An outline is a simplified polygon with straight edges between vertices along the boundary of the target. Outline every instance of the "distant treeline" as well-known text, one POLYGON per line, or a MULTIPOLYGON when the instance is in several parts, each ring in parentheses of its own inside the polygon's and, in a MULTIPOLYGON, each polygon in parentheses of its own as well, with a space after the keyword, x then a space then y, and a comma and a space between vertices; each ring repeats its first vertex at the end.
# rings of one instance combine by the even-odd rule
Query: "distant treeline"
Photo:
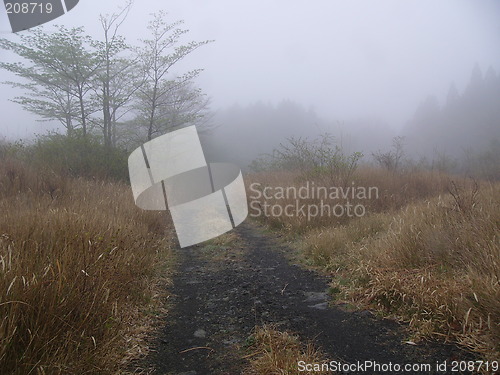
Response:
POLYGON ((387 124, 375 119, 361 119, 346 121, 339 121, 327 120, 319 116, 313 108, 306 108, 291 100, 284 100, 276 104, 259 102, 246 106, 235 105, 217 112, 212 119, 213 129, 202 136, 207 153, 207 157, 213 160, 230 160, 238 164, 243 168, 264 154, 272 153, 274 149, 279 149, 281 144, 287 144, 287 137, 312 141, 327 133, 334 137, 333 141, 346 152, 351 153, 358 151, 368 154, 372 151, 390 146, 391 140, 395 133, 387 124))
POLYGON ((418 107, 413 117, 399 133, 390 128, 387 124, 375 119, 361 119, 342 122, 327 121, 316 114, 313 109, 307 109, 289 99, 277 104, 259 102, 245 107, 236 105, 218 112, 214 117, 215 128, 203 135, 203 139, 208 158, 212 160, 230 160, 245 168, 254 161, 270 160, 276 152, 290 144, 290 140, 313 142, 327 133, 333 137, 332 143, 347 155, 361 151, 364 155, 362 162, 375 162, 391 169, 431 169, 493 179, 500 179, 500 79, 491 66, 484 76, 477 64, 473 70, 470 82, 463 93, 459 93, 454 84, 450 87, 446 101, 441 107, 435 97, 429 97, 418 107), (393 142, 396 136, 399 144, 396 150, 393 142))
POLYGON ((484 75, 477 63, 473 69, 469 83, 461 94, 457 89, 455 84, 451 84, 445 101, 441 106, 435 96, 430 96, 420 104, 413 117, 407 124, 402 133, 408 141, 408 148, 411 154, 430 157, 436 154, 445 154, 450 157, 462 159, 471 154, 497 148, 500 140, 500 78, 491 66, 484 75))

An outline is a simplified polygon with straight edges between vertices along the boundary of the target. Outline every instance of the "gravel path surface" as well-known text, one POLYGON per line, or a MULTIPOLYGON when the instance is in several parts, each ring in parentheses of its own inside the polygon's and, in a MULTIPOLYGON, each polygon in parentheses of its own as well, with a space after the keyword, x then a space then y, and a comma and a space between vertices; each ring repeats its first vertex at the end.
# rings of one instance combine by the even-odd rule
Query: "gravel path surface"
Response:
POLYGON ((234 245, 223 247, 214 245, 198 246, 178 250, 179 261, 178 270, 174 278, 172 308, 164 327, 158 334, 152 345, 154 349, 137 367, 153 369, 142 373, 197 375, 222 374, 241 374, 246 364, 242 348, 255 326, 267 323, 276 323, 280 330, 290 330, 298 334, 304 342, 310 339, 332 360, 340 360, 351 363, 368 360, 380 363, 427 363, 434 364, 439 361, 470 358, 469 354, 462 352, 454 346, 429 343, 414 345, 405 344, 408 334, 404 327, 390 320, 376 318, 369 311, 350 312, 338 306, 329 306, 328 283, 327 279, 288 261, 285 252, 290 250, 255 224, 246 222, 234 231, 239 238, 234 245))

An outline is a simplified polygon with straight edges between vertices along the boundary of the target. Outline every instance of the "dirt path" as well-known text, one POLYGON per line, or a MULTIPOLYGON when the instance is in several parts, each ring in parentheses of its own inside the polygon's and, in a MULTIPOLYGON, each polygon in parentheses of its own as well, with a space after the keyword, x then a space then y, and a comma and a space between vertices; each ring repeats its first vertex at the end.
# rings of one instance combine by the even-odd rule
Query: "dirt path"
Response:
POLYGON ((349 312, 337 307, 327 307, 328 280, 289 262, 282 252, 288 250, 252 223, 246 223, 235 230, 239 240, 236 245, 225 249, 212 245, 179 250, 180 263, 178 272, 174 279, 172 309, 165 327, 159 334, 154 344, 154 351, 140 364, 141 368, 153 368, 152 374, 206 375, 211 374, 240 374, 246 364, 241 349, 255 325, 267 323, 278 323, 280 330, 290 330, 299 334, 304 341, 312 339, 330 359, 341 360, 351 363, 358 361, 373 360, 382 363, 435 363, 439 361, 464 358, 469 356, 450 345, 427 344, 415 346, 402 343, 409 336, 403 327, 391 321, 378 319, 368 312, 349 312))

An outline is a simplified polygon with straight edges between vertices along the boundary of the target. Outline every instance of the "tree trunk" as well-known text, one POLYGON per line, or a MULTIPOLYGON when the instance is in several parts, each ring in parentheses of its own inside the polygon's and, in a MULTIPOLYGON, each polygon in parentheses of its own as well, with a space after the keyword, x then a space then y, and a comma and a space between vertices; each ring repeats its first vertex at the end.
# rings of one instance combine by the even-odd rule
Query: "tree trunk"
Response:
POLYGON ((86 138, 87 134, 86 120, 85 111, 84 101, 83 94, 81 87, 79 87, 79 100, 81 116, 82 126, 82 130, 84 138, 86 138))

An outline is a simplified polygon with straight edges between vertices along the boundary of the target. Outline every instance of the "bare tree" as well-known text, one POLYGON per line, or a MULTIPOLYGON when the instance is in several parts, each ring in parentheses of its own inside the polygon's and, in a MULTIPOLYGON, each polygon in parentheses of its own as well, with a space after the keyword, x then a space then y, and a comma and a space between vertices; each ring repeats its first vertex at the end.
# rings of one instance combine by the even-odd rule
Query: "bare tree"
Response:
POLYGON ((404 150, 405 138, 401 136, 393 137, 392 144, 392 149, 386 152, 378 151, 372 154, 373 158, 380 166, 390 171, 394 172, 400 169, 403 160, 404 154, 404 150))
POLYGON ((140 87, 143 81, 143 75, 138 67, 137 59, 121 56, 125 52, 131 50, 126 43, 124 37, 118 34, 119 29, 127 17, 133 3, 131 0, 126 3, 125 7, 118 12, 110 15, 100 15, 100 21, 103 32, 103 42, 96 42, 102 61, 101 68, 98 73, 97 78, 98 82, 95 93, 102 108, 102 118, 97 121, 103 133, 104 143, 107 147, 116 146, 117 121, 128 111, 125 108, 131 101, 135 93, 140 87))
POLYGON ((207 102, 201 92, 193 86, 192 81, 201 73, 200 69, 193 70, 179 77, 171 77, 170 71, 173 66, 198 48, 211 41, 193 42, 180 45, 180 38, 189 31, 181 28, 183 21, 168 23, 164 20, 167 16, 163 11, 153 15, 153 19, 149 24, 148 28, 151 33, 151 38, 142 40, 142 46, 137 51, 145 77, 144 83, 138 91, 136 106, 137 116, 134 122, 143 129, 147 140, 151 140, 153 135, 164 132, 171 127, 181 125, 196 120, 203 116, 203 112, 206 108, 207 102))

